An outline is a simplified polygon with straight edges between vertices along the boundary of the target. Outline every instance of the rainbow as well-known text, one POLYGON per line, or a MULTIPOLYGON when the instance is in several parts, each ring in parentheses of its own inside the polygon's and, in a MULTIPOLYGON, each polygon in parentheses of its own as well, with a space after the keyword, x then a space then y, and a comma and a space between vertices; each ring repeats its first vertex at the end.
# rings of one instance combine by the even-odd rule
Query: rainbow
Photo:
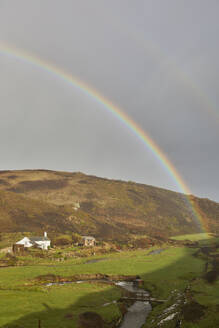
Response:
POLYGON ((93 99, 100 104, 109 112, 126 126, 153 154, 159 161, 163 168, 175 183, 179 191, 183 193, 187 199, 190 208, 195 218, 197 223, 203 231, 207 231, 206 230, 202 216, 193 204, 189 196, 191 193, 189 189, 186 185, 182 178, 179 174, 176 169, 166 156, 152 139, 135 121, 119 108, 112 103, 100 94, 94 89, 82 82, 75 78, 70 74, 65 72, 61 69, 33 55, 23 51, 21 51, 16 48, 0 43, 0 55, 6 55, 17 59, 33 65, 47 72, 80 90, 85 94, 93 99))

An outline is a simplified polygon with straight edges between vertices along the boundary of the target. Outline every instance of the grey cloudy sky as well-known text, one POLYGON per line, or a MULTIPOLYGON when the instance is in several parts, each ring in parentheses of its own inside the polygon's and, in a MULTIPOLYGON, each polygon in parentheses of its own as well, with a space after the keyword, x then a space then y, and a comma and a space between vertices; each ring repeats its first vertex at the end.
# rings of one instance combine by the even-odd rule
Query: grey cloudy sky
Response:
MULTIPOLYGON (((119 107, 147 132, 167 156, 178 171, 193 194, 219 201, 219 177, 218 173, 219 161, 218 143, 219 137, 219 96, 218 92, 219 70, 219 19, 219 0, 164 0, 94 0, 90 1, 58 0, 0 0, 0 41, 30 53, 51 63, 83 81, 119 107)), ((0 169, 44 168, 61 170, 78 171, 112 178, 130 180, 177 190, 177 186, 148 148, 123 124, 93 99, 69 84, 42 69, 37 68, 12 56, 6 56, 0 52, 0 152, 1 156, 0 169)))

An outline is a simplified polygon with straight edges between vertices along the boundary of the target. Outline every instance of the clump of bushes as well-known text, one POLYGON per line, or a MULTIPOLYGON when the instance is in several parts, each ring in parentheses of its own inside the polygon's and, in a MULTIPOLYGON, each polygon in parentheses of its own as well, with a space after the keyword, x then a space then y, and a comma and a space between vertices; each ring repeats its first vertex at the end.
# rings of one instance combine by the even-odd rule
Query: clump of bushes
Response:
POLYGON ((217 279, 219 276, 219 259, 215 258, 212 262, 213 269, 205 274, 204 277, 208 282, 209 283, 214 283, 217 279))
POLYGON ((67 235, 62 235, 58 236, 58 237, 54 239, 53 244, 53 245, 57 246, 61 247, 59 246, 63 246, 72 245, 72 240, 71 236, 67 235))
POLYGON ((205 312, 206 307, 194 301, 191 301, 183 306, 182 311, 183 316, 186 321, 189 321, 194 322, 200 320, 203 316, 205 312))
POLYGON ((147 248, 149 244, 148 239, 146 238, 141 238, 134 240, 133 243, 134 248, 147 248))
POLYGON ((76 233, 72 233, 71 239, 72 237, 72 243, 74 244, 78 244, 82 243, 82 236, 80 236, 80 235, 76 233))
POLYGON ((7 265, 9 266, 13 266, 17 264, 18 260, 16 256, 12 255, 11 253, 7 253, 5 256, 5 260, 7 261, 7 265))

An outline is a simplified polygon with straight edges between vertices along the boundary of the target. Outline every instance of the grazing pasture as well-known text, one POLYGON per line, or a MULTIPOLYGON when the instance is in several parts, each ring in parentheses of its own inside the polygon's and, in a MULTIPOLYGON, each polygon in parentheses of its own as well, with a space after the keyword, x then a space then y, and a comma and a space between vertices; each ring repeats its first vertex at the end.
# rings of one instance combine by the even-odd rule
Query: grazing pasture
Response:
MULTIPOLYGON (((36 264, 24 266, 17 266, 0 269, 0 327, 37 327, 38 320, 41 320, 42 327, 77 327, 77 322, 79 314, 91 310, 100 314, 103 318, 108 326, 112 325, 122 316, 121 303, 111 303, 120 299, 122 291, 116 286, 100 283, 76 283, 61 285, 46 286, 37 282, 36 277, 50 274, 63 277, 68 277, 78 274, 93 274, 100 273, 110 275, 138 275, 144 280, 144 288, 150 291, 152 296, 167 299, 171 294, 172 290, 184 291, 189 281, 202 274, 205 264, 203 260, 193 256, 195 250, 184 247, 169 247, 159 254, 149 255, 151 250, 139 250, 108 254, 101 257, 101 261, 88 261, 100 258, 96 257, 69 259, 63 263, 55 262, 43 259, 41 263, 38 258, 36 264)), ((159 310, 159 305, 155 308, 159 310)))

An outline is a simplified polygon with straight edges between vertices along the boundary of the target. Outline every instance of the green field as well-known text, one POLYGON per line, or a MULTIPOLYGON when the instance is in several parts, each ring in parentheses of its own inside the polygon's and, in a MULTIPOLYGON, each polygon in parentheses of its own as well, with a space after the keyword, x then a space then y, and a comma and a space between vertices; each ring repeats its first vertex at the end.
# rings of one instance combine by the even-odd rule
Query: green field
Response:
POLYGON ((211 234, 207 233, 199 233, 195 234, 189 234, 183 235, 172 237, 172 239, 179 240, 185 240, 196 241, 200 241, 205 240, 206 242, 210 240, 210 239, 214 239, 211 234))
POLYGON ((172 237, 172 239, 178 240, 182 240, 199 241, 205 239, 210 239, 213 237, 208 233, 199 233, 195 234, 189 234, 183 235, 172 237))
MULTIPOLYGON (((215 315, 219 326, 219 320, 215 309, 218 305, 219 289, 218 281, 213 285, 209 285, 201 278, 205 267, 205 260, 193 255, 198 249, 182 247, 170 247, 155 255, 148 255, 150 250, 141 250, 107 254, 99 256, 103 261, 87 264, 86 262, 89 258, 68 259, 62 263, 44 259, 37 259, 37 263, 31 265, 0 268, 0 327, 8 328, 17 327, 36 327, 41 319, 41 326, 50 328, 54 327, 59 328, 71 327, 76 328, 79 314, 86 311, 94 311, 99 313, 106 322, 106 327, 111 327, 110 322, 119 318, 121 314, 118 304, 103 305, 114 300, 118 300, 121 296, 121 290, 117 287, 100 283, 84 283, 80 284, 74 283, 68 285, 47 287, 33 283, 33 279, 40 275, 52 274, 64 277, 85 273, 101 273, 111 275, 140 275, 144 282, 144 287, 150 291, 152 296, 168 300, 167 304, 175 301, 170 298, 172 290, 182 293, 191 281, 193 297, 199 303, 209 307, 205 311, 204 319, 197 323, 184 322, 182 327, 208 327, 209 318, 215 315)), ((168 305, 164 304, 155 307, 151 314, 145 327, 154 327, 150 322, 168 305)), ((170 323, 166 323, 163 327, 172 327, 170 323)))

